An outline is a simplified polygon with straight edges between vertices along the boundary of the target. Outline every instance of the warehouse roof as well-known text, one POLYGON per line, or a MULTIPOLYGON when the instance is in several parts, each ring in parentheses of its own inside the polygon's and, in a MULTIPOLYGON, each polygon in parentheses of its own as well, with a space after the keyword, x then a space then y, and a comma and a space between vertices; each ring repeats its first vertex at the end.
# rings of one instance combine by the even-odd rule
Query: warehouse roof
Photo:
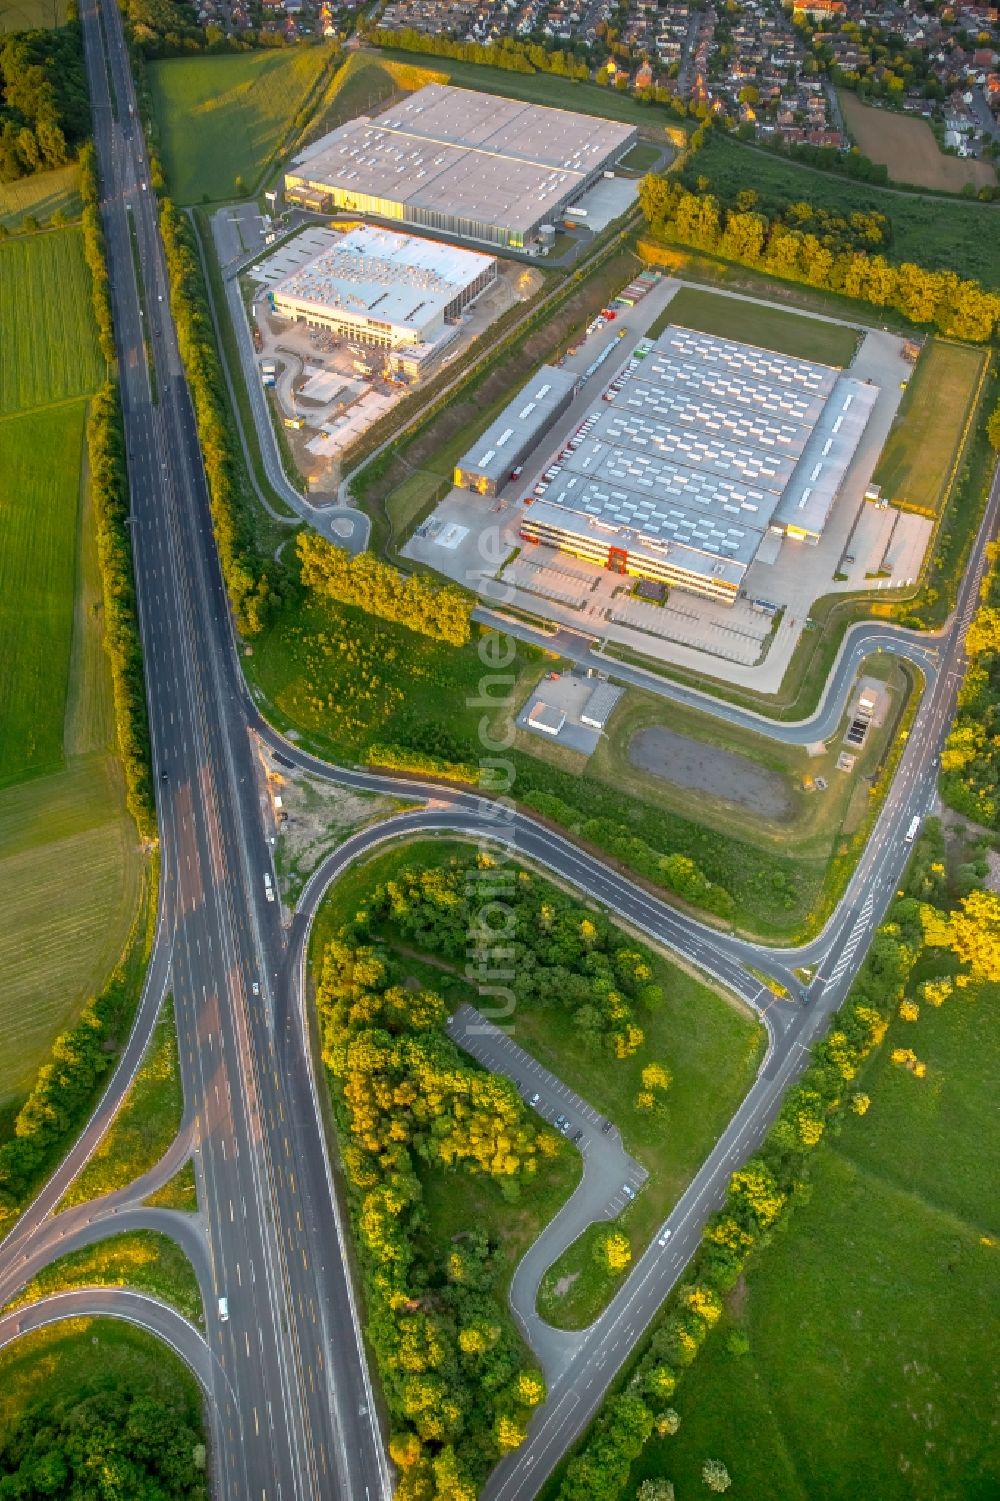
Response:
POLYGON ((515 466, 530 444, 543 433, 553 420, 560 404, 575 387, 578 378, 573 374, 553 366, 542 366, 532 380, 508 405, 460 460, 456 467, 467 473, 482 474, 497 482, 515 466))
POLYGON ((746 567, 751 563, 770 524, 815 536, 821 533, 876 399, 878 389, 826 367, 670 325, 644 360, 634 361, 621 386, 584 441, 562 461, 545 499, 611 526, 628 527, 649 541, 669 542, 746 567))
POLYGON ((491 256, 386 229, 363 227, 349 231, 274 286, 274 295, 326 311, 337 307, 390 324, 421 328, 496 262, 491 256))
POLYGON ((624 149, 635 136, 635 128, 575 112, 548 108, 439 84, 427 85, 376 118, 361 116, 333 130, 294 161, 291 179, 470 219, 525 230, 556 209, 604 162, 624 149))

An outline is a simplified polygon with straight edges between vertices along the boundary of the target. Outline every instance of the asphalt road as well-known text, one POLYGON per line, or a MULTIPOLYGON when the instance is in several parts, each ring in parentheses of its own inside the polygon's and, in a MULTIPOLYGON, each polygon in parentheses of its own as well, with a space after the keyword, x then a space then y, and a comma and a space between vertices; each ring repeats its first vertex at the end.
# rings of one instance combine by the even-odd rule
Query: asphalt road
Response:
POLYGON ((536 1306, 539 1287, 546 1270, 591 1224, 616 1218, 649 1177, 645 1168, 625 1151, 618 1129, 557 1077, 517 1044, 510 1032, 487 1020, 478 1009, 463 1004, 449 1019, 448 1031, 453 1040, 491 1072, 511 1078, 530 1107, 550 1125, 563 1132, 582 1154, 583 1170, 578 1186, 523 1255, 510 1282, 509 1302, 522 1334, 539 1361, 550 1386, 568 1365, 583 1336, 551 1327, 539 1317, 536 1306))
MULTIPOLYGON (((161 905, 152 961, 137 1025, 107 1094, 77 1147, 0 1248, 0 1285, 16 1289, 28 1270, 83 1236, 149 1224, 186 1238, 207 1294, 206 1338, 154 1301, 120 1289, 66 1295, 0 1321, 0 1344, 57 1308, 116 1313, 165 1335, 198 1372, 211 1398, 216 1495, 269 1501, 340 1496, 358 1501, 388 1494, 389 1476, 358 1325, 344 1234, 325 1145, 304 1013, 304 939, 326 881, 383 839, 421 830, 454 831, 511 845, 520 856, 550 870, 721 981, 763 1014, 769 1051, 754 1087, 670 1217, 671 1241, 647 1251, 559 1377, 523 1448, 498 1468, 485 1493, 503 1501, 531 1497, 589 1419, 628 1352, 683 1269, 733 1167, 754 1148, 846 990, 899 880, 909 850, 903 836, 910 818, 932 806, 937 760, 961 676, 961 634, 975 607, 985 541, 995 534, 999 495, 996 483, 952 629, 925 648, 926 691, 892 786, 857 872, 823 934, 798 950, 773 950, 696 922, 543 824, 464 791, 324 766, 281 740, 258 716, 243 685, 216 558, 194 422, 169 313, 166 274, 118 8, 111 0, 83 0, 82 11, 121 371, 138 586, 161 828, 161 905), (174 995, 189 1130, 198 1168, 200 1214, 181 1232, 174 1216, 111 1200, 51 1218, 64 1186, 106 1130, 140 1059, 167 984, 174 995), (302 766, 343 783, 433 799, 435 805, 356 835, 332 855, 308 887, 287 934, 263 882, 275 879, 260 813, 248 725, 302 766), (778 1001, 746 967, 751 964, 789 985, 795 1001, 778 1001), (791 967, 805 962, 820 968, 805 997, 791 967), (155 401, 147 372, 144 331, 156 366, 155 401), (217 1317, 217 1297, 228 1299, 229 1321, 217 1317), (142 276, 136 284, 131 233, 142 276)), ((914 646, 875 626, 877 640, 909 655, 914 646)))

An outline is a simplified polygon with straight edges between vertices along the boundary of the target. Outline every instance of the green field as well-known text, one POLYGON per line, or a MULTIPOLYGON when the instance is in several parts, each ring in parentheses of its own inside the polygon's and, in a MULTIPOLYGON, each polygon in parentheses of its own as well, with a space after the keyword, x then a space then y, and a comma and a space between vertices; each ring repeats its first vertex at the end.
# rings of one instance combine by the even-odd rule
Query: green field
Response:
POLYGON ((67 1191, 60 1207, 76 1205, 101 1196, 128 1184, 156 1165, 176 1136, 181 1124, 183 1101, 172 1000, 167 998, 141 1067, 113 1124, 82 1172, 67 1191))
POLYGON ((318 80, 332 53, 328 46, 232 54, 207 54, 152 63, 148 71, 161 155, 169 193, 181 204, 224 200, 237 194, 236 177, 242 177, 246 193, 252 193, 271 159, 318 80))
POLYGON ((25 1092, 54 1038, 104 980, 126 947, 143 890, 145 865, 126 806, 117 758, 110 674, 103 649, 101 584, 89 501, 80 502, 86 393, 94 388, 101 372, 89 316, 89 294, 78 232, 60 230, 0 245, 0 273, 14 272, 19 295, 6 297, 0 318, 7 356, 0 361, 0 393, 7 416, 0 416, 0 906, 0 968, 5 982, 0 1007, 0 1101, 7 1102, 25 1092))
POLYGON ((621 92, 592 83, 563 78, 547 73, 523 74, 465 61, 386 48, 379 51, 379 56, 412 64, 447 76, 448 81, 454 85, 547 106, 573 110, 659 131, 668 123, 678 125, 677 116, 661 105, 643 103, 628 92, 621 92))
POLYGON ((969 415, 987 356, 981 350, 929 337, 919 359, 872 477, 893 504, 937 517, 948 495, 949 486, 969 415))
MULTIPOLYGON (((0 282, 8 292, 0 303, 0 416, 90 393, 96 389, 103 372, 90 309, 89 275, 83 257, 81 232, 75 227, 0 243, 0 282), (8 291, 17 288, 16 297, 8 291)), ((17 440, 8 438, 5 448, 17 440)))
POLYGON ((800 200, 841 213, 872 209, 888 216, 893 234, 885 253, 894 261, 911 261, 935 269, 949 269, 990 286, 1000 286, 1000 207, 954 199, 946 201, 859 184, 830 173, 812 169, 730 139, 720 132, 712 131, 704 147, 687 164, 685 179, 704 176, 727 203, 740 189, 753 188, 759 193, 761 211, 772 213, 800 200))
POLYGON ((665 1474, 676 1481, 678 1495, 700 1494, 699 1468, 708 1455, 722 1459, 732 1475, 734 1501, 812 1501, 853 1501, 865 1495, 884 1501, 986 1501, 1000 1493, 1000 1441, 996 1421, 1000 1384, 995 1354, 1000 1282, 1000 1214, 990 1175, 1000 1149, 1000 1120, 995 1109, 1000 987, 956 992, 939 1011, 925 1005, 916 1025, 895 1024, 889 1044, 911 1046, 929 1069, 923 1080, 892 1064, 885 1047, 859 1082, 873 1099, 866 1117, 846 1116, 836 1137, 818 1148, 807 1194, 781 1235, 754 1260, 730 1302, 729 1318, 713 1336, 673 1398, 682 1419, 679 1435, 649 1447, 634 1475, 665 1474), (749 1354, 734 1354, 728 1344, 734 1325, 749 1337, 749 1354))
POLYGON ((78 192, 79 174, 77 166, 72 164, 8 183, 0 184, 0 223, 9 230, 17 229, 26 215, 33 215, 41 225, 47 223, 57 211, 70 219, 78 217, 82 208, 78 192))
POLYGON ((0 11, 0 35, 9 32, 39 28, 51 28, 64 23, 67 9, 66 0, 9 0, 0 11))
POLYGON ((72 648, 78 552, 77 518, 80 504, 81 459, 86 413, 86 403, 81 400, 0 420, 0 513, 3 525, 3 544, 0 548, 0 709, 0 789, 27 776, 58 770, 63 763, 64 721, 72 648))
POLYGON ((649 337, 655 337, 669 324, 673 323, 708 333, 746 342, 792 356, 840 367, 849 365, 860 338, 856 330, 839 324, 684 286, 649 329, 649 337))

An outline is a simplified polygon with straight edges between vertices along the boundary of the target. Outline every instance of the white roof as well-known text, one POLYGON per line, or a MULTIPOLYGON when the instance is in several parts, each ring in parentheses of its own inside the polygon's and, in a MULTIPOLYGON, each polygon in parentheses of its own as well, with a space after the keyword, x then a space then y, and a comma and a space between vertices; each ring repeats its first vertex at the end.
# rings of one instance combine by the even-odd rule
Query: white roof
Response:
POLYGON ((326 311, 338 308, 396 326, 421 329, 495 263, 493 257, 413 235, 367 226, 350 230, 275 285, 273 296, 326 311))

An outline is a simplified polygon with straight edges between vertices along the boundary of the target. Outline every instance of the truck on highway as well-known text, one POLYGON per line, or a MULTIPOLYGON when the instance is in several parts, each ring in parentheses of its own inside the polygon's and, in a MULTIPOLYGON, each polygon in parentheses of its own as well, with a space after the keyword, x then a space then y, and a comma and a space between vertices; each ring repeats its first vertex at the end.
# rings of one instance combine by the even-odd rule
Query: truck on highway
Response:
POLYGON ((218 1300, 218 1314, 221 1321, 224 1322, 228 1321, 229 1316, 228 1307, 228 1302, 226 1297, 220 1297, 218 1300))
POLYGON ((905 836, 905 842, 909 843, 913 843, 919 828, 921 820, 919 816, 914 816, 911 820, 905 836))
POLYGON ((273 884, 269 873, 265 872, 263 877, 266 900, 273 903, 275 899, 273 884))

